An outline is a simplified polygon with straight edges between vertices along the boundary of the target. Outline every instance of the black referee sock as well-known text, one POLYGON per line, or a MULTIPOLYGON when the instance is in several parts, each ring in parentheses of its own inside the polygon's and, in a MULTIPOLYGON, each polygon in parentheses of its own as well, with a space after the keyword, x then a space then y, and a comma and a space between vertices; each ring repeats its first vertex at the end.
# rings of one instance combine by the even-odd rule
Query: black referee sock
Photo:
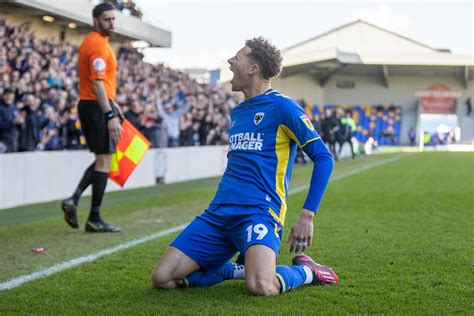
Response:
POLYGON ((97 171, 94 171, 94 175, 92 181, 92 197, 91 210, 88 221, 97 222, 101 221, 100 214, 100 209, 108 179, 108 173, 101 172, 97 171))
POLYGON ((94 161, 86 170, 79 184, 72 197, 73 201, 77 205, 80 198, 82 194, 87 188, 90 184, 91 184, 94 173, 95 163, 94 161))

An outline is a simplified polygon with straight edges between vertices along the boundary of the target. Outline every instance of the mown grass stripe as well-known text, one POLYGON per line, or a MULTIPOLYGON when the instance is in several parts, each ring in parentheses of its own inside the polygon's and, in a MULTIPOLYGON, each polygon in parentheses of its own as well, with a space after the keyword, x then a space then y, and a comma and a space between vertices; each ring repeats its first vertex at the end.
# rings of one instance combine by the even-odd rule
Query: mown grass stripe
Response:
MULTIPOLYGON (((359 168, 355 168, 348 172, 331 177, 330 182, 336 181, 345 178, 359 173, 370 169, 384 165, 388 163, 394 162, 399 160, 403 157, 408 157, 409 155, 402 156, 400 155, 394 157, 382 160, 359 168)), ((289 191, 288 195, 289 195, 301 192, 308 189, 310 185, 305 185, 296 188, 289 191)))

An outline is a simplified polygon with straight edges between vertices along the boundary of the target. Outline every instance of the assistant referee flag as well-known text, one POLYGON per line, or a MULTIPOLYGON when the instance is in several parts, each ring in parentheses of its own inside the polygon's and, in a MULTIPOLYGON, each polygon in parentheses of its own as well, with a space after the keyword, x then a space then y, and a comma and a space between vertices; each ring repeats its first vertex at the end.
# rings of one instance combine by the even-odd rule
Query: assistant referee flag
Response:
POLYGON ((122 128, 123 130, 120 138, 117 144, 116 153, 113 154, 110 169, 109 178, 118 184, 123 187, 125 183, 150 146, 150 142, 127 120, 125 118, 122 123, 122 128))

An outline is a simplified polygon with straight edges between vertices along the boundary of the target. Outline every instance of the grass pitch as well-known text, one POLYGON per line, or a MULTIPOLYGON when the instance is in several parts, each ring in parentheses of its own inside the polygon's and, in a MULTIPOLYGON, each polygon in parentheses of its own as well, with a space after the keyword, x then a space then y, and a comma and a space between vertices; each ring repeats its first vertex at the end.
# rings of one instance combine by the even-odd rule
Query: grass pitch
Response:
MULTIPOLYGON (((176 234, 169 235, 98 259, 47 277, 26 283, 16 288, 0 292, 0 314, 196 314, 317 314, 473 314, 472 302, 474 297, 472 270, 473 257, 474 157, 473 153, 424 153, 408 155, 401 155, 401 159, 351 175, 330 183, 315 221, 314 245, 307 252, 316 260, 333 268, 340 278, 338 286, 316 287, 306 286, 277 297, 265 298, 248 296, 243 281, 227 281, 210 289, 156 290, 151 289, 150 273, 164 251, 176 234)), ((87 234, 69 229, 63 221, 58 202, 33 205, 0 211, 0 282, 47 268, 53 265, 136 239, 190 221, 208 205, 215 192, 219 179, 207 179, 178 184, 160 185, 145 189, 108 193, 105 198, 103 215, 106 220, 125 229, 121 234, 87 234), (31 249, 39 246, 49 248, 46 255, 32 253, 31 249)), ((390 158, 395 155, 381 155, 338 162, 332 177, 340 177, 390 158)), ((290 229, 306 196, 306 191, 289 195, 286 231, 290 229)), ((307 184, 311 173, 311 165, 295 168, 290 190, 307 184)), ((290 264, 292 256, 285 241, 280 252, 279 264, 290 264)), ((90 199, 83 198, 80 204, 79 221, 84 224, 90 199)))

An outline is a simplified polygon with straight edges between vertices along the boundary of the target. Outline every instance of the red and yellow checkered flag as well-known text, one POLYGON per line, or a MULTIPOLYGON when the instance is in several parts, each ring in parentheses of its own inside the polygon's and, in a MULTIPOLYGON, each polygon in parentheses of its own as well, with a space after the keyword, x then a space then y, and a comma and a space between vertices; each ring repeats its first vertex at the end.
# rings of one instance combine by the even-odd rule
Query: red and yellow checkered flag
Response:
POLYGON ((110 169, 109 178, 122 187, 123 186, 150 146, 150 142, 127 120, 123 120, 122 125, 123 130, 116 148, 116 153, 112 155, 112 159, 110 169))

